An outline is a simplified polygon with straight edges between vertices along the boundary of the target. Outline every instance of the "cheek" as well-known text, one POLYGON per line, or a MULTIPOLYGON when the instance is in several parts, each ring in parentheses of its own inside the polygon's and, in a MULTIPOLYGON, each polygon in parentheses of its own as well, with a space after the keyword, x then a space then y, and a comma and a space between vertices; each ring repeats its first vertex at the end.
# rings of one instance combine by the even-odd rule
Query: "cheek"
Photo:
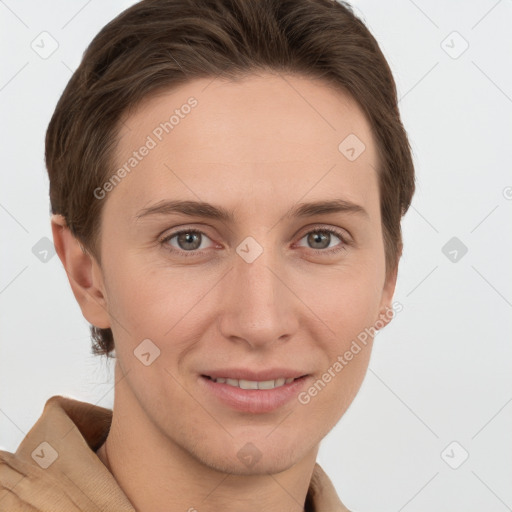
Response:
POLYGON ((120 358, 124 352, 128 357, 143 340, 150 339, 161 351, 161 362, 165 361, 168 367, 175 366, 185 352, 191 349, 212 318, 216 302, 214 298, 219 289, 215 289, 221 274, 211 271, 196 272, 149 259, 142 259, 136 256, 117 260, 116 265, 109 265, 108 282, 109 310, 111 314, 114 336, 120 358))
POLYGON ((320 414, 325 414, 333 424, 340 418, 357 394, 367 370, 372 346, 372 327, 378 313, 381 291, 377 285, 378 273, 370 267, 364 268, 357 269, 353 268, 344 272, 332 275, 330 279, 322 279, 322 288, 312 288, 315 292, 309 296, 308 301, 323 323, 328 326, 327 336, 316 335, 315 346, 322 354, 323 367, 319 369, 317 382, 309 389, 304 397, 304 401, 310 401, 311 409, 320 414))
MULTIPOLYGON (((350 349, 340 354, 341 358, 334 363, 330 365, 317 381, 314 387, 320 389, 317 396, 311 399, 312 403, 314 399, 318 400, 316 415, 325 411, 325 420, 328 425, 334 426, 347 410, 355 398, 359 390, 367 371, 371 349, 371 341, 365 345, 359 343, 359 348, 351 350, 350 349), (347 357, 350 352, 350 361, 347 357)), ((330 429, 325 429, 326 435, 330 429)))
POLYGON ((125 272, 119 265, 110 275, 108 292, 109 298, 109 310, 112 316, 116 318, 123 327, 121 335, 124 339, 128 335, 142 335, 146 337, 151 337, 149 332, 143 332, 154 324, 156 319, 163 316, 166 310, 170 312, 169 305, 160 300, 160 289, 164 285, 141 271, 125 272))
POLYGON ((152 333, 158 325, 167 329, 171 326, 174 319, 181 316, 185 313, 187 296, 195 296, 193 288, 198 286, 195 280, 185 279, 185 273, 151 257, 144 257, 140 255, 126 253, 122 256, 111 252, 112 256, 108 264, 107 280, 109 305, 112 313, 120 318, 134 330, 139 331, 152 326, 152 333), (154 324, 159 319, 167 325, 154 324))
POLYGON ((341 418, 355 398, 361 386, 367 371, 372 347, 372 338, 365 329, 371 323, 368 308, 368 297, 362 293, 357 296, 353 294, 345 296, 340 294, 337 308, 329 311, 330 318, 325 319, 336 334, 323 339, 317 338, 315 347, 321 354, 322 365, 310 386, 298 396, 298 400, 301 405, 305 424, 312 418, 316 418, 315 434, 319 430, 322 439, 341 418))
POLYGON ((371 268, 356 268, 352 267, 321 276, 302 277, 303 281, 301 295, 317 316, 329 329, 329 352, 343 350, 346 345, 362 331, 373 324, 377 316, 382 292, 377 284, 379 277, 371 268))

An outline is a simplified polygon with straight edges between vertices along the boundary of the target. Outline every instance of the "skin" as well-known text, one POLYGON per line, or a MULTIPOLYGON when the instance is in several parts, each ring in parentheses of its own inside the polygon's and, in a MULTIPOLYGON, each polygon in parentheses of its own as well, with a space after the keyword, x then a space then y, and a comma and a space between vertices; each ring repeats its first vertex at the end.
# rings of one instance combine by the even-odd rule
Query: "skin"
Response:
POLYGON ((237 411, 207 395, 199 384, 201 370, 236 366, 259 370, 271 367, 290 367, 311 375, 310 386, 348 349, 359 333, 380 319, 385 326, 384 310, 391 307, 397 270, 386 276, 377 176, 378 156, 369 123, 356 103, 346 94, 319 82, 297 76, 264 74, 235 81, 200 79, 145 100, 125 120, 115 158, 119 167, 171 113, 193 95, 199 103, 104 199, 101 236, 101 268, 93 257, 83 252, 60 216, 52 217, 53 239, 85 318, 93 325, 112 328, 116 345, 115 396, 111 431, 98 453, 137 510, 248 511, 302 511, 321 439, 336 425, 354 398, 366 373, 371 350, 371 341, 306 406, 295 399, 272 413, 254 414, 237 411), (138 210, 168 199, 205 201, 233 211, 234 223, 183 214, 157 215, 134 220, 138 210), (334 199, 343 198, 364 207, 368 215, 346 212, 319 214, 309 218, 283 217, 297 203, 334 199), (186 228, 202 230, 201 255, 184 256, 189 246, 179 245, 177 237, 161 244, 158 237, 186 228), (351 163, 337 148, 341 141, 354 132, 367 149, 351 163), (147 337, 160 348, 160 356, 147 367, 133 354, 135 348, 147 337), (263 247, 263 253, 252 263, 245 262, 235 249, 249 235, 263 247), (307 237, 313 228, 339 228, 351 243, 345 244, 335 234, 322 245, 307 237), (250 468, 241 462, 236 453, 250 441, 261 452, 261 460, 250 468), (343 248, 335 254, 324 253, 335 246, 343 248))

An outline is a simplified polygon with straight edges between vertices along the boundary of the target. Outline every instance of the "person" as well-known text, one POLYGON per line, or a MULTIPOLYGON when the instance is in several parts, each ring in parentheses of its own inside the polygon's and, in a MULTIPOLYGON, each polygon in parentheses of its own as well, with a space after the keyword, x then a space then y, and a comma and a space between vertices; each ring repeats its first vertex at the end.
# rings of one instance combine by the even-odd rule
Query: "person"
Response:
POLYGON ((92 353, 115 358, 114 406, 112 410, 60 395, 49 398, 42 415, 14 453, 0 451, 0 510, 231 511, 348 511, 316 459, 321 440, 334 428, 356 396, 366 373, 374 335, 392 320, 396 307, 393 298, 402 246, 400 222, 409 207, 415 186, 411 149, 400 117, 393 75, 375 39, 347 3, 329 0, 142 0, 110 21, 91 42, 56 106, 46 134, 46 161, 50 182, 51 223, 55 247, 83 315, 91 325, 92 353))

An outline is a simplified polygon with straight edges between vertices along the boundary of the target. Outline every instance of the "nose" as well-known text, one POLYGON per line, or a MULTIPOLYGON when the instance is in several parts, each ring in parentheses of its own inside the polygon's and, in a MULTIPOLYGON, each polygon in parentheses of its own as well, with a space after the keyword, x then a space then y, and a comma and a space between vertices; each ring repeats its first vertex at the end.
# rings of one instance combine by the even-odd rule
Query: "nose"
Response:
POLYGON ((264 249, 262 253, 253 261, 249 263, 236 254, 233 268, 224 281, 219 310, 219 327, 223 336, 227 339, 247 344, 254 348, 262 349, 276 342, 288 341, 297 331, 299 323, 298 315, 300 302, 294 294, 289 282, 290 278, 282 258, 275 257, 270 250, 264 249))

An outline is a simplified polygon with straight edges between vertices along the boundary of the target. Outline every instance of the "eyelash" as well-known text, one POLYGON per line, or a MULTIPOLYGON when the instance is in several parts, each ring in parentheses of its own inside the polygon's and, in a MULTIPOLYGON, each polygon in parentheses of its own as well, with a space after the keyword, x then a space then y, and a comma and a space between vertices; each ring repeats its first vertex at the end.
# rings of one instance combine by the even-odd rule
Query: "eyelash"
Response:
MULTIPOLYGON (((323 233, 327 232, 336 236, 341 240, 341 243, 330 249, 310 249, 310 250, 327 255, 333 255, 341 251, 346 250, 346 246, 350 245, 350 243, 342 232, 336 229, 327 227, 313 229, 305 233, 300 239, 301 240, 307 235, 315 233, 323 233)), ((197 250, 187 251, 175 249, 170 246, 166 242, 183 233, 204 235, 209 238, 204 232, 196 229, 184 229, 167 235, 158 241, 167 250, 172 253, 178 254, 181 256, 187 257, 203 255, 205 250, 197 250)))

